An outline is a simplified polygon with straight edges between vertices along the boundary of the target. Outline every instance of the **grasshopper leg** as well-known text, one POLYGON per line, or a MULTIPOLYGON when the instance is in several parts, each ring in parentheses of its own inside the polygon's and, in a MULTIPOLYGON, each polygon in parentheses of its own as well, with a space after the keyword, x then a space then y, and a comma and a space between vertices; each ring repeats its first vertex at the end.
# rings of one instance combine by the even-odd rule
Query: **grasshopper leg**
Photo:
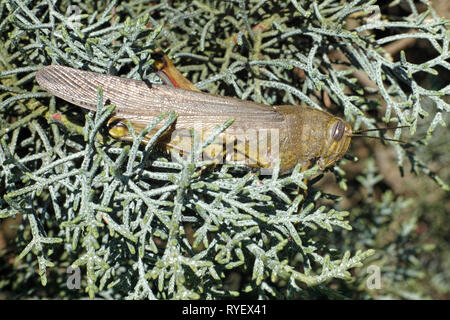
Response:
MULTIPOLYGON (((311 166, 311 161, 309 160, 305 160, 307 161, 303 162, 301 167, 300 172, 304 172, 310 168, 311 166)), ((297 188, 297 193, 299 194, 303 194, 303 202, 306 198, 307 194, 307 189, 301 189, 299 185, 297 188)), ((305 178, 302 180, 303 184, 307 186, 308 181, 307 178, 305 178)))

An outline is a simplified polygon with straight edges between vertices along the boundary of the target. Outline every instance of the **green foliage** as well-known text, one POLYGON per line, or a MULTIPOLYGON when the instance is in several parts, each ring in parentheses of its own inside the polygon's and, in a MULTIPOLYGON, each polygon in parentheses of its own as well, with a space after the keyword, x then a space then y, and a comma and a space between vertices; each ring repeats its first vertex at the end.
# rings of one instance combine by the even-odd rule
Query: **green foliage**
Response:
MULTIPOLYGON (((175 153, 170 157, 156 148, 157 139, 176 119, 175 113, 163 114, 146 128, 146 133, 160 123, 165 125, 147 145, 141 145, 143 134, 136 136, 131 144, 113 140, 104 132, 105 124, 115 106, 103 107, 101 89, 98 98, 98 111, 80 120, 81 112, 42 91, 34 80, 35 72, 44 65, 55 64, 156 82, 150 54, 159 46, 166 51, 183 73, 204 91, 270 104, 306 104, 323 109, 323 94, 327 94, 334 113, 343 115, 355 127, 376 128, 375 124, 408 125, 410 134, 421 130, 423 139, 411 138, 407 145, 393 144, 400 169, 409 164, 413 172, 427 174, 445 189, 449 187, 415 153, 416 148, 433 140, 433 132, 444 120, 450 107, 443 97, 450 93, 448 84, 434 90, 421 85, 417 78, 422 73, 437 74, 449 69, 449 22, 439 17, 431 7, 421 12, 409 1, 408 16, 376 16, 375 1, 174 1, 113 1, 105 5, 98 1, 59 1, 55 7, 50 1, 1 0, 0 9, 0 180, 0 218, 23 216, 14 248, 17 261, 13 268, 3 267, 0 287, 11 295, 69 298, 82 297, 84 292, 67 288, 66 267, 77 266, 82 270, 82 286, 91 298, 97 296, 120 299, 215 299, 238 296, 252 298, 379 297, 364 289, 365 277, 356 269, 353 284, 334 279, 351 280, 353 271, 369 260, 383 267, 383 278, 394 288, 387 297, 412 297, 396 287, 397 283, 422 276, 414 258, 430 249, 425 246, 402 253, 420 217, 416 212, 403 220, 389 243, 376 242, 377 233, 411 208, 411 199, 396 198, 386 190, 378 203, 372 191, 382 179, 372 161, 357 180, 370 196, 350 211, 340 209, 339 199, 311 186, 320 179, 317 166, 303 171, 298 165, 291 174, 266 176, 232 163, 214 167, 193 157, 184 160, 175 153), (403 52, 395 61, 382 46, 406 38, 426 39, 435 50, 435 56, 421 63, 410 63, 403 52), (232 274, 239 274, 239 284, 229 284, 232 274), (350 18, 356 22, 356 27, 347 27, 350 18), (37 276, 46 288, 35 285, 37 276), (357 73, 365 75, 367 81, 362 82, 357 73), (30 271, 29 264, 39 275, 30 271)), ((350 184, 342 160, 333 171, 344 189, 350 184)), ((398 128, 392 137, 405 139, 398 128)), ((194 145, 199 154, 207 145, 194 145)), ((227 129, 227 122, 215 134, 227 129)))

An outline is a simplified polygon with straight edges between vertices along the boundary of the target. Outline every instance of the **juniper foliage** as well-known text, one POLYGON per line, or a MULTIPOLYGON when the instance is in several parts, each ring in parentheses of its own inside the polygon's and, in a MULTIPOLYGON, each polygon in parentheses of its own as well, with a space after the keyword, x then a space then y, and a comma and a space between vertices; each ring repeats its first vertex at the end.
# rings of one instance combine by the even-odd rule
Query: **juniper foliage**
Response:
MULTIPOLYGON (((278 298, 345 297, 328 284, 334 279, 351 279, 353 270, 375 253, 369 240, 357 251, 357 245, 336 247, 339 242, 322 235, 347 230, 345 234, 359 234, 354 239, 369 239, 375 235, 352 229, 347 211, 339 209, 339 199, 311 186, 321 177, 316 166, 304 171, 298 165, 291 174, 266 176, 232 163, 211 168, 208 162, 166 154, 157 149, 155 143, 164 130, 159 131, 147 145, 141 145, 143 134, 135 135, 132 143, 119 142, 108 137, 104 127, 115 106, 103 106, 101 89, 98 96, 98 111, 79 119, 82 112, 42 91, 34 79, 35 72, 45 65, 54 64, 157 82, 150 54, 157 48, 162 47, 182 71, 203 91, 269 104, 310 105, 324 110, 324 94, 333 112, 351 122, 354 128, 375 128, 377 123, 410 126, 408 137, 398 128, 392 138, 410 140, 404 145, 393 143, 400 170, 407 161, 414 172, 427 174, 444 189, 449 187, 415 154, 416 147, 428 143, 450 107, 443 97, 450 93, 449 84, 438 90, 422 87, 415 77, 421 73, 439 74, 437 70, 449 69, 449 23, 429 7, 420 12, 412 1, 407 2, 409 15, 393 17, 382 14, 375 1, 272 1, 260 0, 210 1, 45 1, 2 0, 0 7, 0 140, 0 218, 22 216, 16 243, 16 266, 1 273, 21 276, 1 282, 0 286, 14 293, 14 287, 35 283, 34 268, 47 290, 30 285, 24 295, 70 298, 83 296, 83 291, 68 289, 66 267, 81 267, 82 286, 90 297, 126 299, 215 299, 238 296, 267 299, 278 298), (402 52, 396 61, 386 51, 386 45, 399 39, 427 39, 436 52, 436 56, 419 64, 410 63, 402 52), (429 117, 425 137, 412 137, 423 118, 429 117), (229 283, 232 274, 239 274, 238 285, 229 283), (424 97, 431 101, 428 109, 422 104, 424 97)), ((146 128, 147 132, 161 122, 167 129, 176 119, 176 113, 163 114, 146 128)), ((370 166, 360 182, 367 189, 380 180, 370 166)), ((332 171, 345 190, 347 181, 340 161, 332 171)), ((405 207, 408 201, 390 199, 386 193, 387 206, 405 207)), ((194 145, 198 153, 206 146, 194 145)), ((215 134, 227 129, 225 123, 215 134)))

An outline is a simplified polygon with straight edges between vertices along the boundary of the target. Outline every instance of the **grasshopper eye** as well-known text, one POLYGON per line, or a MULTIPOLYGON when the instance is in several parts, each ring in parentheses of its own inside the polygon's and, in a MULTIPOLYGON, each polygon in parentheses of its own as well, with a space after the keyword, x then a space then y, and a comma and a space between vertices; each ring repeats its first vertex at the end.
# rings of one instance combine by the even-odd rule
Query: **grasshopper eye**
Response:
POLYGON ((342 137, 344 133, 345 129, 345 126, 344 122, 340 121, 337 121, 332 130, 332 136, 335 141, 339 141, 342 137))

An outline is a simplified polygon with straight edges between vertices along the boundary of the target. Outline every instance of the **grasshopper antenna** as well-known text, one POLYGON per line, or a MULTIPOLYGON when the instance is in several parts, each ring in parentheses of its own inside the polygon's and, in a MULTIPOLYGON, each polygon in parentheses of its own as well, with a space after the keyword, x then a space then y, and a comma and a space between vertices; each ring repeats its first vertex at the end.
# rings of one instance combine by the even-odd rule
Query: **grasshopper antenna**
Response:
POLYGON ((359 134, 367 132, 376 131, 384 131, 392 129, 404 128, 408 128, 411 126, 399 126, 395 127, 379 128, 371 129, 359 130, 352 132, 355 134, 359 134))
POLYGON ((368 138, 377 139, 385 141, 389 141, 396 142, 403 144, 407 143, 401 140, 388 138, 373 136, 372 136, 357 134, 353 134, 350 136, 355 137, 363 137, 368 138))

